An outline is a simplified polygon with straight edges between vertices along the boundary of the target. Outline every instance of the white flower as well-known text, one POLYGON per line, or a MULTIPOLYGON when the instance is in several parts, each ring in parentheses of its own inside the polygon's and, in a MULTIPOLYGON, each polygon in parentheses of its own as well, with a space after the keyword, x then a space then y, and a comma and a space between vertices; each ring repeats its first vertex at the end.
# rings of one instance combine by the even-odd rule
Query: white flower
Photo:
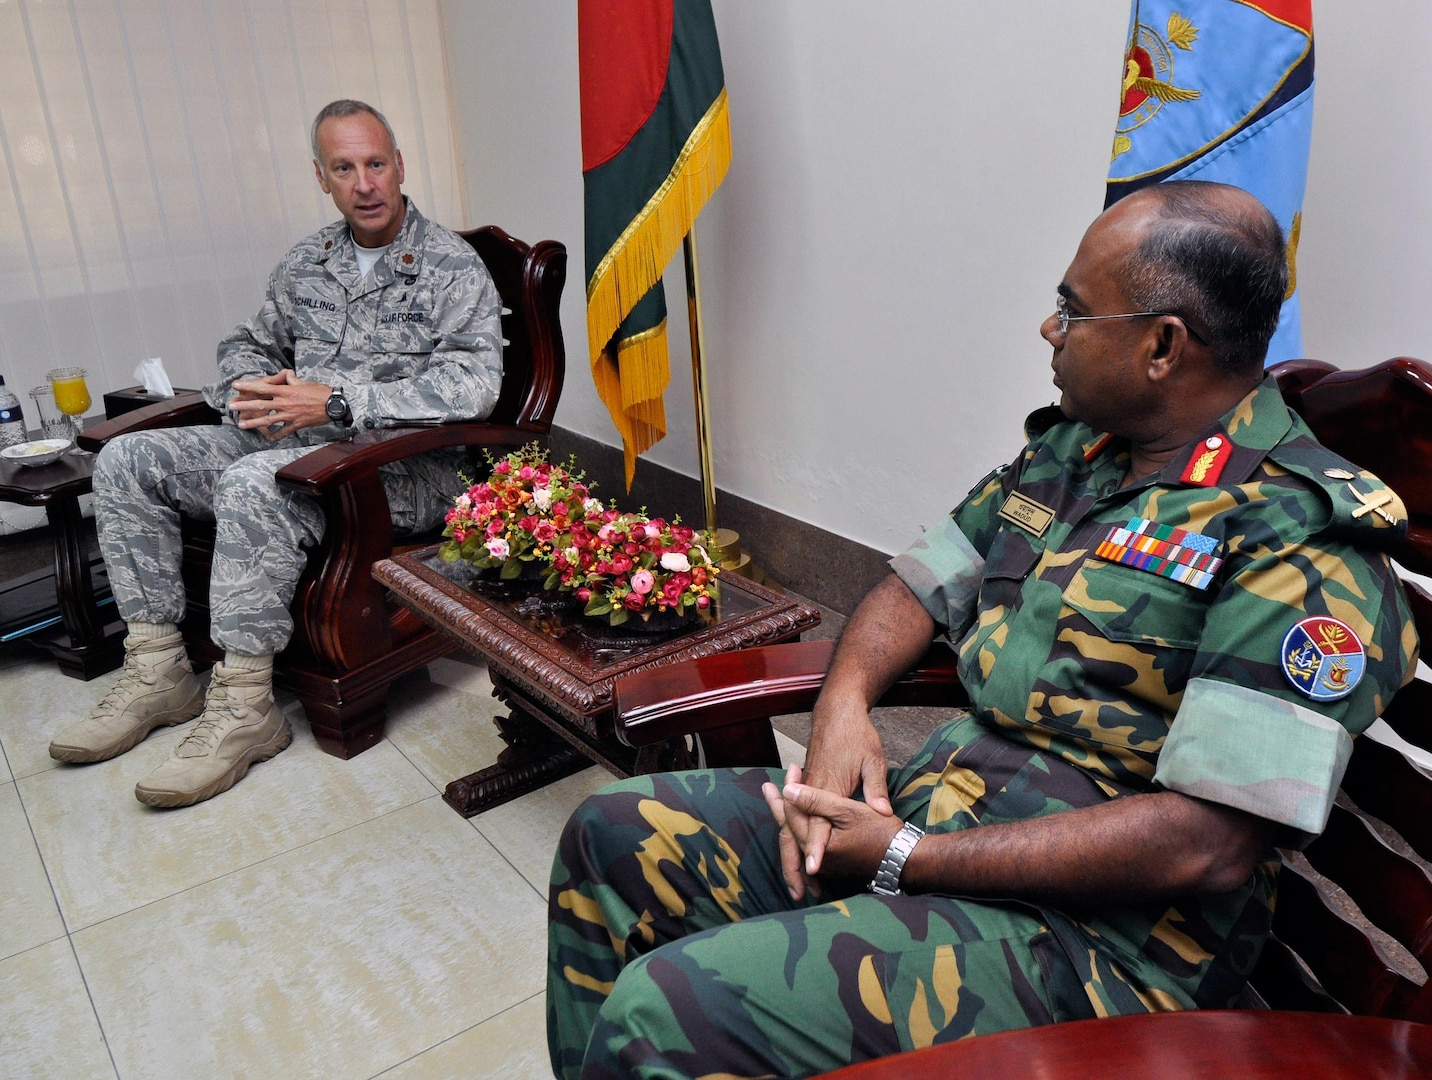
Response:
POLYGON ((550 509, 552 502, 552 493, 550 488, 534 488, 532 492, 532 498, 537 509, 544 512, 550 509))
POLYGON ((470 510, 473 504, 471 498, 466 492, 455 498, 455 504, 458 509, 465 512, 470 510))
POLYGON ((576 565, 579 560, 579 550, 574 546, 570 546, 562 551, 562 556, 569 564, 576 565))
POLYGON ((691 569, 690 562, 685 554, 673 551, 668 551, 661 556, 660 565, 665 569, 676 572, 686 572, 691 569))
POLYGON ((485 546, 490 555, 500 562, 506 560, 510 553, 510 548, 507 540, 501 537, 493 537, 486 541, 485 546))
POLYGON ((599 499, 588 497, 583 504, 583 509, 586 514, 593 515, 601 513, 605 508, 599 499))

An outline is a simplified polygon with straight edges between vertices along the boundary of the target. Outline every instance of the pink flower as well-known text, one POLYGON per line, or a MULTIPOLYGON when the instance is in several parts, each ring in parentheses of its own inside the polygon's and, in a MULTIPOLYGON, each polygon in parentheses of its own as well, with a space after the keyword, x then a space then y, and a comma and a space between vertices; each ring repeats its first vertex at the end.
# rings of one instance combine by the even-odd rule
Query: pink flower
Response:
POLYGON ((493 469, 494 473, 506 475, 511 471, 511 465, 506 461, 501 461, 496 464, 493 469))
POLYGON ((535 474, 535 470, 529 465, 523 465, 518 471, 518 476, 523 480, 530 480, 535 474))
POLYGON ((556 536, 557 531, 554 525, 549 521, 539 521, 531 531, 536 539, 543 542, 549 542, 556 536))
POLYGON ((643 530, 646 537, 650 539, 655 539, 660 537, 661 529, 659 525, 654 522, 649 521, 643 526, 643 530))
POLYGON ((493 537, 501 535, 505 528, 505 524, 501 518, 494 517, 487 523, 486 532, 488 536, 493 537))
POLYGON ((651 591, 655 583, 653 575, 647 569, 641 569, 632 574, 630 583, 633 590, 644 596, 651 591))
POLYGON ((691 575, 687 573, 674 573, 668 580, 663 588, 663 596, 670 602, 675 603, 691 582, 691 575))
POLYGON ((696 606, 700 609, 707 609, 710 605, 710 597, 706 595, 702 595, 696 599, 696 606))
POLYGON ((575 594, 578 600, 584 603, 589 602, 591 595, 591 589, 582 586, 581 588, 577 589, 575 594))
POLYGON ((505 561, 511 552, 507 541, 499 537, 495 537, 490 539, 486 542, 485 546, 490 555, 499 561, 505 561))

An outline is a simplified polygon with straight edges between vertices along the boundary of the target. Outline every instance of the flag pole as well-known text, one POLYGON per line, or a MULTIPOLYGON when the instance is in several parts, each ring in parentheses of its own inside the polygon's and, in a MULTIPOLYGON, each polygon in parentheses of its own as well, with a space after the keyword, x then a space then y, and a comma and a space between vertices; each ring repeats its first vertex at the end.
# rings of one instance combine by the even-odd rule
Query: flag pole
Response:
POLYGON ((698 247, 694 222, 692 227, 683 239, 683 245, 692 364, 698 451, 704 496, 706 528, 715 539, 718 564, 726 571, 748 577, 756 577, 758 572, 751 562, 750 556, 742 551, 740 535, 732 529, 718 529, 716 511, 716 492, 710 434, 703 320, 701 307, 698 247))
POLYGON ((683 239, 683 245, 693 378, 697 443, 704 498, 706 528, 714 535, 717 531, 716 506, 716 492, 710 441, 710 428, 707 402, 708 394, 704 359, 705 349, 701 304, 698 250, 695 223, 683 239))

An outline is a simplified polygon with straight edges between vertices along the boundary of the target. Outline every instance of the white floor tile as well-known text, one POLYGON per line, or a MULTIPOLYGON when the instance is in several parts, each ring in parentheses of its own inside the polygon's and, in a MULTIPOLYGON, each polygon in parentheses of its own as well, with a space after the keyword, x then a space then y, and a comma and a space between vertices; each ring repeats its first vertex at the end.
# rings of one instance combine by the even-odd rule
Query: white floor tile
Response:
POLYGON ((0 785, 0 930, 0 960, 64 936, 65 930, 46 872, 24 813, 15 783, 0 785))
POLYGON ((440 792, 449 782, 493 763, 505 745, 493 725, 494 715, 506 715, 507 707, 493 698, 484 668, 439 659, 427 673, 419 672, 396 681, 389 694, 389 719, 385 735, 440 792))
POLYGON ((436 796, 425 801, 77 933, 74 942, 103 1028, 125 1035, 111 1040, 120 1075, 139 1077, 368 1077, 392 1067, 543 991, 546 907, 533 891, 436 796))
POLYGON ((469 820, 518 870, 540 895, 546 896, 553 857, 563 826, 583 799, 616 778, 603 768, 594 765, 581 772, 553 783, 513 801, 483 812, 469 820))
POLYGON ((69 941, 63 938, 0 961, 0 1005, 3 1009, 3 1020, 0 1024, 0 1075, 28 1080, 86 1080, 102 1078, 114 1079, 116 1075, 69 941))
POLYGON ((456 1077, 489 1078, 507 1080, 549 1080, 552 1075, 546 1045, 544 996, 539 994, 380 1075, 382 1080, 451 1080, 456 1077))
POLYGON ((60 763, 49 757, 48 744, 59 730, 86 717, 119 677, 119 668, 86 681, 62 676, 52 659, 36 657, 4 671, 5 710, 0 719, 0 741, 13 776, 17 779, 59 767, 60 763))
POLYGON ((295 732, 292 746, 274 759, 255 765, 237 786, 205 803, 173 810, 155 810, 136 801, 133 786, 162 762, 189 727, 159 731, 130 752, 108 762, 49 770, 17 780, 68 928, 73 931, 432 796, 432 786, 386 741, 347 762, 322 752, 315 742, 298 705, 287 708, 295 732))

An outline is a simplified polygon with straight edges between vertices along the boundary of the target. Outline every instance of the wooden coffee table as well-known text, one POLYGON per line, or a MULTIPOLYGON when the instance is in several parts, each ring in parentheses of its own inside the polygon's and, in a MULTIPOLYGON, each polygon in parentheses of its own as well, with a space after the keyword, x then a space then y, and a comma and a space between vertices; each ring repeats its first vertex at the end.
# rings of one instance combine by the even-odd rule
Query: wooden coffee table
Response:
MULTIPOLYGON (((555 594, 477 581, 463 564, 442 564, 433 547, 375 563, 373 576, 392 590, 395 599, 486 661, 496 696, 510 707, 510 715, 495 721, 506 746, 496 763, 448 784, 443 799, 464 816, 474 815, 597 762, 619 776, 697 765, 697 748, 681 738, 638 751, 620 741, 614 725, 613 684, 621 676, 691 658, 792 639, 820 622, 818 608, 734 575, 721 576, 721 595, 713 614, 683 631, 647 635, 609 628, 563 603, 555 594)), ((713 738, 749 739, 750 731, 723 731, 713 738)), ((729 758, 724 748, 707 744, 709 758, 729 758)), ((763 733, 774 756, 774 738, 767 723, 763 733)))
POLYGON ((18 612, 43 611, 51 583, 61 622, 60 632, 38 631, 30 640, 53 654, 63 674, 87 680, 122 663, 124 627, 112 606, 102 611, 98 603, 110 595, 101 563, 84 551, 82 521, 78 499, 91 490, 94 455, 70 452, 51 464, 30 468, 0 458, 0 501, 45 508, 54 547, 54 570, 0 585, 6 604, 18 612), (101 578, 98 587, 93 576, 101 578))

